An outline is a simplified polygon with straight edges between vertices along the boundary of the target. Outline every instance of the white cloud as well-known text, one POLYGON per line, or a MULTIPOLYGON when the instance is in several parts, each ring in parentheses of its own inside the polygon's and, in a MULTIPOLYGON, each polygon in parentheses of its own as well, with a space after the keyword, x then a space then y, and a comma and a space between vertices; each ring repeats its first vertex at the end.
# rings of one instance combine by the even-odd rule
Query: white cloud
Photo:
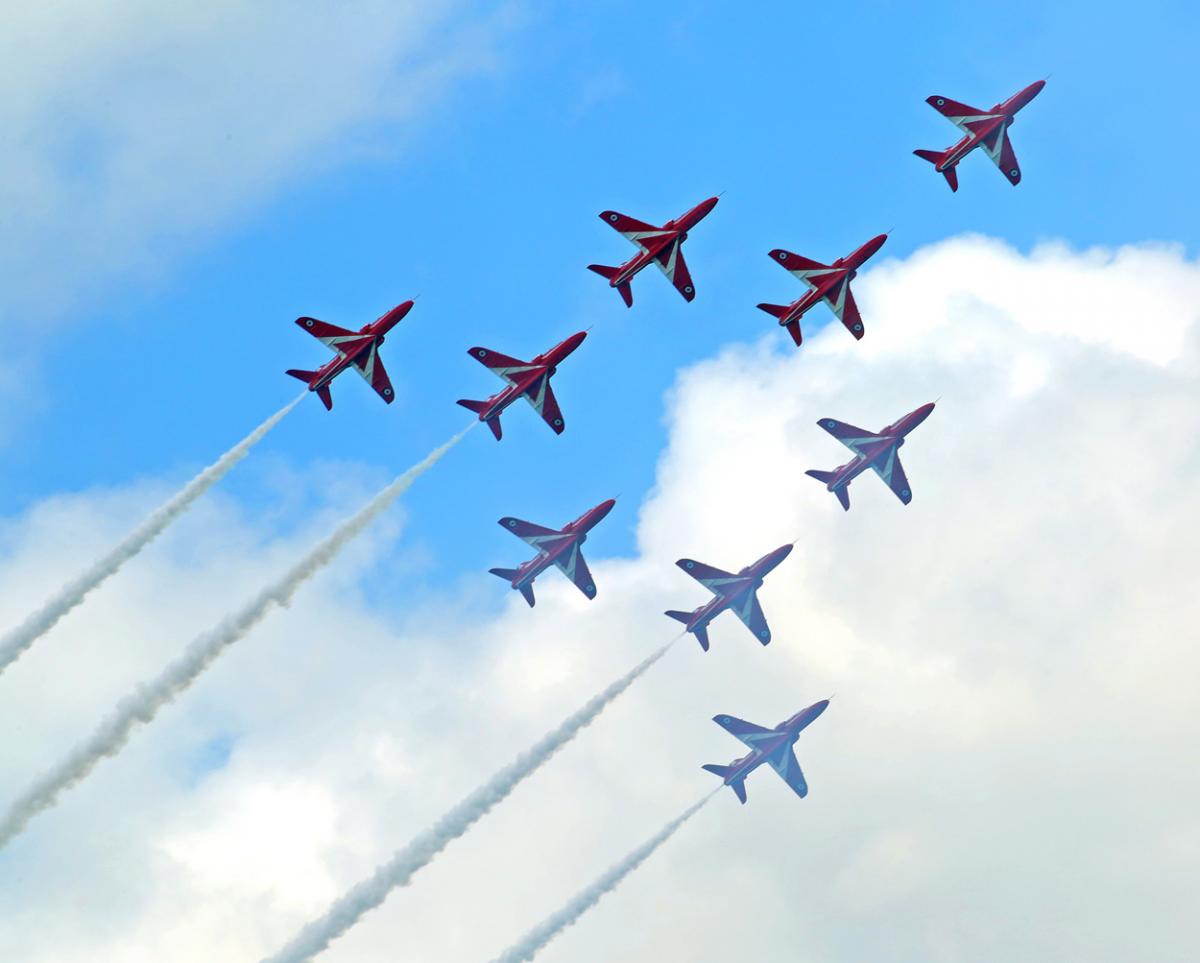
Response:
POLYGON ((471 11, 455 0, 395 3, 375 0, 348 8, 313 1, 252 3, 245 0, 189 0, 168 4, 129 0, 98 4, 68 0, 11 7, 0 42, 0 125, 7 145, 0 159, 0 265, 5 281, 0 317, 45 320, 120 273, 150 274, 239 216, 250 214, 295 180, 375 149, 392 123, 418 113, 455 78, 495 65, 491 40, 504 18, 448 16, 471 11))
MULTIPOLYGON (((670 443, 660 462, 658 490, 641 507, 637 559, 592 562, 601 594, 593 604, 548 575, 533 612, 514 598, 496 619, 478 609, 490 586, 430 600, 397 595, 393 608, 365 609, 354 582, 381 544, 373 537, 225 658, 191 694, 0 857, 0 957, 33 962, 258 959, 597 689, 676 631, 661 610, 699 604, 706 594, 670 564, 684 554, 734 568, 799 535, 797 548, 762 591, 776 641, 761 649, 729 615, 716 622, 710 654, 686 640, 556 760, 327 953, 322 959, 489 959, 714 783, 698 765, 731 760, 741 747, 707 720, 722 711, 770 725, 831 692, 835 702, 796 747, 813 791, 800 802, 768 771, 754 775, 746 808, 722 793, 631 879, 545 952, 547 959, 959 960, 1189 958, 1194 944, 1190 900, 1200 878, 1200 782, 1188 757, 1200 734, 1195 708, 1197 471, 1200 467, 1200 270, 1171 248, 1075 253, 1049 246, 1024 256, 990 240, 950 241, 863 274, 857 291, 869 334, 857 344, 839 326, 812 337, 798 353, 776 332, 682 373, 669 401, 670 443), (814 423, 825 414, 874 428, 940 394, 943 400, 902 451, 916 498, 906 509, 871 475, 854 482, 849 514, 802 470, 839 464, 845 452, 814 423), (235 738, 228 765, 202 776, 192 763, 211 738, 235 738)), ((189 518, 0 680, 1 784, 14 787, 92 723, 107 703, 227 608, 231 584, 253 589, 316 532, 275 540, 219 500, 189 518)), ((53 582, 58 506, 40 515, 46 539, 8 533, 8 572, 19 573, 23 593, 53 582)), ((66 503, 80 538, 107 542, 112 499, 66 503)), ((18 588, 0 594, 3 622, 23 614, 18 588)))

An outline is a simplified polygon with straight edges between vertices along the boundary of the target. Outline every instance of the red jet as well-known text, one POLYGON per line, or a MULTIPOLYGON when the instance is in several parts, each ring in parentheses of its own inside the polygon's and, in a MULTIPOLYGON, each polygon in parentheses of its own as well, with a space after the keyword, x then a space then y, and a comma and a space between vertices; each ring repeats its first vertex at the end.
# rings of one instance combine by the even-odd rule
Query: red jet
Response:
POLYGON ((561 434, 565 427, 562 414, 550 384, 559 364, 577 348, 586 337, 586 332, 578 332, 529 362, 521 361, 486 348, 476 347, 469 348, 469 354, 504 380, 508 386, 485 401, 458 399, 457 404, 477 413, 480 421, 486 422, 498 441, 502 436, 500 414, 518 398, 523 398, 530 403, 556 434, 561 434))
POLYGON ((898 449, 904 444, 906 436, 924 421, 934 409, 936 403, 928 403, 904 416, 896 422, 875 433, 829 418, 820 420, 818 424, 852 451, 855 458, 832 471, 810 470, 805 474, 825 484, 828 491, 835 494, 844 509, 848 511, 850 506, 848 488, 851 481, 869 468, 875 471, 903 504, 908 505, 912 499, 912 491, 898 456, 898 449))
POLYGON ((338 355, 316 371, 290 369, 285 373, 306 382, 310 391, 315 391, 329 411, 332 407, 332 399, 329 386, 333 379, 348 369, 355 369, 389 405, 394 399, 394 392, 387 374, 378 356, 378 349, 384 342, 386 334, 412 309, 414 301, 407 300, 356 332, 350 331, 311 317, 299 317, 295 323, 332 349, 338 355))
POLYGON ((613 211, 601 212, 600 217, 640 249, 640 253, 618 267, 592 264, 587 268, 609 280, 610 286, 617 289, 627 306, 631 307, 633 302, 630 284, 633 277, 652 263, 659 267, 688 303, 696 297, 693 283, 681 251, 682 243, 688 238, 688 232, 716 206, 719 197, 711 197, 659 228, 613 211))
POLYGON ((859 268, 879 250, 887 239, 887 234, 881 234, 868 241, 850 254, 834 261, 832 265, 825 265, 782 249, 770 251, 770 257, 811 288, 802 297, 786 306, 760 302, 757 307, 777 318, 780 325, 786 327, 797 347, 802 343, 800 320, 805 313, 821 301, 825 301, 839 319, 857 340, 865 335, 862 320, 850 288, 850 281, 854 279, 859 268))
POLYGON ((776 549, 735 574, 689 559, 679 559, 676 564, 712 592, 715 598, 692 612, 668 610, 665 615, 685 624, 685 631, 694 634, 704 651, 708 651, 709 645, 707 630, 709 623, 718 615, 727 609, 734 612, 763 646, 771 642, 771 633, 757 597, 757 590, 763 585, 763 579, 791 553, 793 546, 789 544, 776 549))
POLYGON ((1007 131, 1014 121, 1015 115, 1039 93, 1045 85, 1045 80, 1039 80, 1000 103, 985 111, 939 96, 928 97, 925 101, 964 132, 960 141, 943 151, 915 150, 915 155, 934 164, 936 170, 944 176, 952 191, 957 191, 958 186, 956 166, 969 153, 980 146, 1013 185, 1020 183, 1021 173, 1007 131))
POLYGON ((504 517, 498 523, 537 550, 537 556, 514 569, 493 568, 488 571, 510 582, 512 588, 521 592, 530 607, 535 605, 533 581, 551 565, 557 566, 580 590, 589 600, 596 597, 596 586, 580 550, 587 537, 587 533, 607 515, 615 505, 615 499, 610 499, 586 512, 560 530, 549 529, 516 518, 504 517))

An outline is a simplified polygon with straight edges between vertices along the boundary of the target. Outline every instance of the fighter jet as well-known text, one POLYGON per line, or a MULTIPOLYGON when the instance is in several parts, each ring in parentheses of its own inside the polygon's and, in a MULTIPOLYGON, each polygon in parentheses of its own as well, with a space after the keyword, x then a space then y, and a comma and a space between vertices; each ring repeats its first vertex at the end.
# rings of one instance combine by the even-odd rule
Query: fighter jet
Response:
POLYGON ((914 150, 915 155, 935 165, 935 169, 944 176, 952 191, 957 191, 958 186, 956 166, 971 151, 981 146, 987 155, 1013 185, 1020 183, 1021 173, 1007 131, 1014 121, 1015 115, 1039 93, 1045 85, 1045 80, 1039 80, 986 111, 936 95, 927 98, 926 102, 948 119, 964 133, 962 139, 944 151, 914 150))
POLYGON ((329 385, 333 379, 348 369, 356 370, 389 405, 394 399, 394 392, 387 374, 378 356, 378 349, 384 342, 386 335, 410 310, 415 302, 408 300, 389 311, 373 322, 355 332, 309 317, 298 317, 295 323, 332 349, 337 356, 315 371, 291 369, 285 373, 307 383, 310 391, 316 392, 327 410, 332 409, 332 399, 329 385))
POLYGON ((823 700, 804 709, 770 730, 728 715, 716 715, 712 720, 743 742, 752 751, 726 766, 706 764, 702 768, 719 776, 732 788, 742 804, 747 800, 745 778, 763 763, 769 764, 801 799, 807 795, 808 786, 792 749, 800 732, 815 720, 829 705, 829 700, 823 700))
POLYGON ((712 592, 715 598, 692 612, 669 610, 666 615, 684 624, 687 632, 694 634, 704 651, 709 650, 708 625, 718 615, 727 609, 733 611, 763 646, 771 642, 771 633, 757 597, 757 590, 763 585, 763 579, 791 553, 793 545, 789 544, 776 549, 735 574, 689 559, 679 559, 676 564, 712 592))
POLYGON ((682 243, 688 238, 688 232, 716 206, 719 197, 711 197, 661 227, 657 227, 613 211, 604 211, 599 216, 638 248, 641 252, 618 267, 593 264, 587 268, 609 280, 610 286, 617 289, 627 306, 631 307, 633 302, 630 284, 633 277, 652 263, 659 267, 687 302, 694 300, 695 294, 692 280, 681 251, 682 243))
POLYGON ((777 318, 780 325, 786 328, 797 346, 802 344, 800 320, 805 313, 821 301, 825 301, 838 318, 857 340, 865 335, 862 320, 849 285, 855 277, 859 268, 882 247, 887 238, 887 233, 872 238, 847 256, 839 258, 828 266, 782 249, 771 250, 770 257, 811 288, 802 297, 786 306, 760 302, 757 307, 777 318))
POLYGON ((836 494, 843 508, 849 510, 848 484, 868 468, 872 469, 904 504, 908 504, 913 496, 903 468, 898 458, 898 449, 905 443, 905 437, 928 417, 935 407, 935 403, 927 403, 877 433, 873 433, 833 419, 821 419, 818 424, 850 449, 856 457, 832 471, 808 470, 806 474, 825 484, 828 490, 836 494))
POLYGON ((537 550, 538 554, 515 569, 493 568, 489 572, 509 581, 513 589, 520 591, 530 607, 535 605, 533 581, 551 565, 557 566, 580 590, 589 600, 596 597, 596 586, 581 551, 589 531, 609 513, 615 504, 615 499, 609 499, 586 512, 560 530, 554 530, 512 517, 499 519, 499 524, 537 550))
POLYGON ((586 332, 578 332, 529 362, 524 362, 485 348, 476 346, 469 349, 469 354, 507 383, 507 387, 484 401, 460 399, 456 403, 478 414, 480 420, 486 422, 498 441, 502 436, 500 414, 518 398, 523 398, 530 403, 556 434, 561 434, 565 427, 561 411, 550 384, 559 364, 577 348, 586 337, 586 332))

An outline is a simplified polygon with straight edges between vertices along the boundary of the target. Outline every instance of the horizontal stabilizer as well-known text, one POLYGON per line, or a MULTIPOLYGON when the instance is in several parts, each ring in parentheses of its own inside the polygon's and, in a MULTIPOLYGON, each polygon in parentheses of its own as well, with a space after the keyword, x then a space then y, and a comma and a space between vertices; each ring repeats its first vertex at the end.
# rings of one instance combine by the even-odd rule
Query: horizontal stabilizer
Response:
POLYGON ((492 568, 488 570, 490 574, 492 574, 502 578, 511 583, 518 576, 518 571, 514 569, 496 568, 492 568))
POLYGON ((830 471, 812 470, 807 470, 805 474, 814 478, 824 484, 830 483, 835 476, 835 473, 830 471))
MULTIPOLYGON (((733 790, 742 804, 746 804, 747 796, 743 778, 732 781, 727 783, 733 790)), ((713 764, 706 764, 701 767, 723 779, 727 779, 729 774, 732 770, 732 766, 725 766, 713 764)))
POLYGON ((943 158, 943 153, 938 151, 918 149, 913 151, 914 155, 935 165, 940 164, 943 158))
POLYGON ((459 399, 456 404, 478 414, 483 412, 488 406, 486 402, 463 399, 459 399))
POLYGON ((664 613, 669 617, 686 625, 689 622, 691 617, 691 613, 675 610, 669 610, 664 613))
POLYGON ((288 369, 285 373, 292 377, 300 380, 309 385, 315 376, 316 372, 299 369, 288 369))
POLYGON ((324 385, 316 389, 318 396, 328 411, 331 410, 333 405, 330 389, 328 385, 324 385))
POLYGON ((777 318, 781 318, 788 312, 788 306, 766 303, 760 303, 756 306, 761 310, 777 318))
POLYGON ((848 511, 850 506, 850 502, 848 494, 848 488, 845 486, 834 489, 836 495, 844 510, 848 511))
MULTIPOLYGON (((913 153, 917 156, 937 166, 945 159, 945 153, 936 151, 926 150, 915 150, 913 153)), ((944 176, 952 191, 957 191, 958 185, 956 166, 950 166, 940 171, 944 176)))
POLYGON ((633 302, 633 298, 630 284, 627 282, 617 286, 617 289, 627 307, 632 307, 633 302))
POLYGON ((796 321, 792 321, 785 326, 797 347, 801 345, 803 339, 800 324, 796 321))
POLYGON ((502 436, 502 430, 499 417, 495 417, 487 419, 486 423, 497 441, 501 440, 502 436))
POLYGON ((707 626, 702 625, 695 628, 693 632, 703 651, 707 652, 709 649, 709 639, 707 630, 707 626))
POLYGON ((611 281, 619 272, 619 268, 597 264, 587 265, 589 270, 611 281))
POLYGON ((531 583, 525 583, 517 587, 530 607, 534 607, 535 603, 533 588, 531 583))
POLYGON ((706 764, 701 767, 703 769, 714 774, 723 779, 727 776, 732 767, 715 764, 706 764))

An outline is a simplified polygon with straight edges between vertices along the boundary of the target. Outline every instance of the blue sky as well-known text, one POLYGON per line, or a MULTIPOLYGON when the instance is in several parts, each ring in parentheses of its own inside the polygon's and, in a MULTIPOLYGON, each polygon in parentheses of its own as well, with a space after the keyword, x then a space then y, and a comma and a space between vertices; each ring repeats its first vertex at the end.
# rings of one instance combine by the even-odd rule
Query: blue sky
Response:
MULTIPOLYGON (((428 552, 434 580, 519 560, 524 547, 498 533, 493 520, 508 512, 553 525, 618 492, 622 505, 593 536, 593 552, 628 552, 637 500, 653 484, 655 460, 663 442, 662 397, 681 366, 772 329, 755 302, 791 300, 799 287, 764 256, 775 245, 830 260, 880 230, 894 231, 881 256, 902 256, 931 241, 966 231, 986 231, 1023 249, 1050 237, 1078 246, 1162 239, 1194 246, 1196 206, 1188 188, 1198 138, 1194 125, 1181 127, 1178 92, 1188 90, 1196 15, 1183 4, 1145 4, 1134 19, 1100 16, 1093 5, 859 4, 852 13, 780 3, 748 11, 712 2, 652 15, 639 3, 522 10, 501 43, 497 62, 409 120, 364 128, 358 158, 266 195, 223 228, 177 244, 185 253, 152 271, 111 279, 70 311, 71 320, 21 352, 35 371, 27 405, 12 415, 0 512, 15 513, 45 495, 195 470, 289 398, 297 387, 281 371, 321 364, 325 350, 291 325, 300 313, 356 328, 407 296, 421 300, 384 349, 399 399, 387 409, 357 381, 340 380, 331 416, 312 399, 287 420, 223 488, 254 508, 269 511, 279 461, 301 467, 317 461, 366 465, 384 475, 403 468, 465 422, 456 397, 486 397, 498 384, 465 355, 473 343, 528 357, 578 328, 594 326, 589 340, 563 368, 556 384, 569 429, 556 439, 524 409, 509 413, 502 445, 478 432, 407 499, 413 516, 408 541, 428 552), (631 312, 584 265, 621 262, 630 249, 595 216, 609 206, 650 221, 666 219, 717 190, 727 193, 686 247, 700 295, 688 306, 656 274, 638 278, 631 312), (1051 82, 1012 130, 1026 180, 1012 190, 981 156, 965 162, 958 196, 910 151, 949 145, 956 132, 922 102, 934 91, 985 107, 1048 73, 1051 82)), ((230 165, 239 163, 237 143, 217 143, 230 165)), ((1129 319, 1153 337, 1153 318, 1129 319)))

